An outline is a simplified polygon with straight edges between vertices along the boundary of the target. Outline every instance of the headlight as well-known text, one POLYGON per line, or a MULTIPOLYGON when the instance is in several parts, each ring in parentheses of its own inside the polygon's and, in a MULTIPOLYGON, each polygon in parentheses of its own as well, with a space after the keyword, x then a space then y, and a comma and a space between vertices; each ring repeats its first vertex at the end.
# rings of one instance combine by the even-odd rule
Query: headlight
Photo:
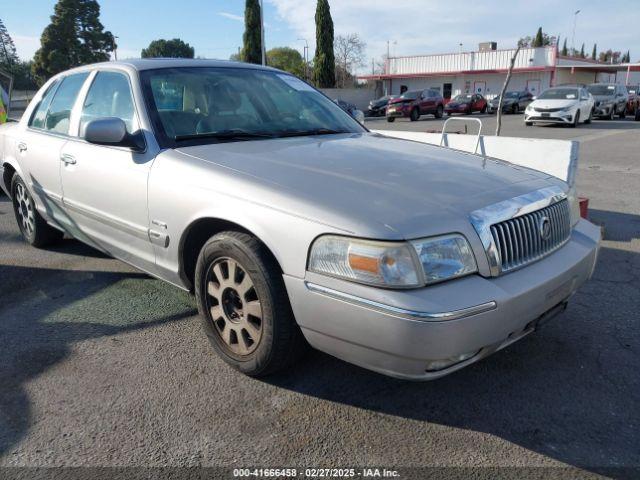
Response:
POLYGON ((567 199, 569 203, 570 213, 571 228, 574 228, 580 219, 581 218, 579 200, 575 187, 571 187, 567 195, 567 199))
POLYGON ((525 110, 527 112, 532 112, 534 109, 535 108, 530 105, 528 105, 525 110))
POLYGON ((405 242, 378 242, 331 235, 319 237, 314 243, 311 249, 308 270, 361 283, 377 286, 403 288, 419 287, 476 272, 477 268, 474 256, 466 239, 458 233, 444 236, 405 242))
POLYGON ((362 283, 388 287, 416 287, 422 285, 417 265, 417 260, 408 243, 399 242, 377 242, 330 235, 326 235, 317 239, 312 246, 308 270, 362 283))
POLYGON ((417 253, 422 266, 427 284, 441 281, 466 275, 477 271, 477 266, 470 246, 467 241, 462 235, 456 234, 453 234, 444 236, 418 240, 411 242, 417 253))

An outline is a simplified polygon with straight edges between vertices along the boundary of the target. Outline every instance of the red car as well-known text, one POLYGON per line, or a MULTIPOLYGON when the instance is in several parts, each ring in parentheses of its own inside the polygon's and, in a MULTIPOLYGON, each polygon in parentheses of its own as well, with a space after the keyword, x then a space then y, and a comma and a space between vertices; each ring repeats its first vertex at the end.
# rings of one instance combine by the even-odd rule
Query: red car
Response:
POLYGON ((627 107, 626 111, 627 115, 630 115, 638 117, 637 113, 640 109, 640 86, 636 85, 627 85, 628 97, 627 107))
POLYGON ((487 100, 480 94, 460 94, 453 98, 445 107, 445 112, 449 115, 456 113, 465 114, 470 114, 476 111, 483 113, 487 112, 487 100))
POLYGON ((417 121, 421 115, 428 114, 432 114, 437 118, 442 118, 444 109, 444 101, 442 96, 435 90, 428 89, 420 91, 408 91, 403 93, 400 97, 390 100, 387 108, 386 117, 388 122, 393 122, 398 117, 408 117, 412 121, 417 121))

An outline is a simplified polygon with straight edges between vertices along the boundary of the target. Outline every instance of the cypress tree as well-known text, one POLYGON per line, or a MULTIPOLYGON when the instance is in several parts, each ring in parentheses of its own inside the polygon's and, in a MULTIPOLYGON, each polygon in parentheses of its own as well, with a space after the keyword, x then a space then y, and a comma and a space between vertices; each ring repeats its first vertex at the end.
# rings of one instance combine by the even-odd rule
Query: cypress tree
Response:
POLYGON ((335 84, 335 70, 334 45, 334 29, 329 6, 328 0, 318 0, 315 16, 316 28, 316 49, 314 61, 314 78, 316 86, 320 88, 332 88, 335 84))
POLYGON ((597 44, 594 44, 592 51, 592 58, 593 60, 597 60, 597 44))
POLYGON ((544 43, 543 33, 541 27, 539 27, 535 36, 532 46, 535 47, 542 47, 544 43))
POLYGON ((561 53, 562 56, 567 56, 568 54, 567 44, 567 40, 565 38, 563 45, 563 47, 561 53))
POLYGON ((585 52, 585 47, 584 42, 581 47, 580 54, 581 59, 586 57, 585 52))
POLYGON ((54 13, 51 17, 51 22, 44 30, 41 37, 41 47, 35 54, 32 69, 34 75, 40 83, 44 83, 48 78, 64 70, 80 65, 108 60, 114 47, 114 37, 109 31, 105 31, 99 19, 100 7, 96 0, 58 0, 54 8, 54 13))
POLYGON ((249 63, 262 64, 262 39, 260 15, 260 6, 258 0, 246 0, 245 7, 245 31, 243 35, 243 48, 241 52, 241 60, 249 63))

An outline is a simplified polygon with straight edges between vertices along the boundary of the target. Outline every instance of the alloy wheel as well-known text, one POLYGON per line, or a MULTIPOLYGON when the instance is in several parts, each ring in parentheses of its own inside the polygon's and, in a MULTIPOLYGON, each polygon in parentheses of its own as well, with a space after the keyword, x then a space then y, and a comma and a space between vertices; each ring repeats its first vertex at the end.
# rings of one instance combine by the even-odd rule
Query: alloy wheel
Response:
POLYGON ((262 306, 253 281, 245 268, 235 260, 225 257, 214 261, 208 271, 206 283, 206 295, 208 311, 218 334, 225 345, 231 352, 237 355, 244 356, 251 354, 259 345, 263 333, 262 306))
POLYGON ((16 186, 15 201, 15 206, 19 221, 20 227, 25 235, 32 237, 35 230, 35 219, 33 202, 24 186, 20 182, 16 186))

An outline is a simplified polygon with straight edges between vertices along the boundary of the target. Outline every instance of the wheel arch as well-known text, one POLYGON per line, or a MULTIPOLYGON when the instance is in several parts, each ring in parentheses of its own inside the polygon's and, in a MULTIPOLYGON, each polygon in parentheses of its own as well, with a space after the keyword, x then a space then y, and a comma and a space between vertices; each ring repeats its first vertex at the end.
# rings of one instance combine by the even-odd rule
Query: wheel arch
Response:
POLYGON ((191 291, 193 291, 195 270, 198 256, 204 244, 213 236, 221 232, 228 231, 237 231, 245 233, 252 236, 262 243, 273 258, 281 273, 283 272, 282 267, 272 248, 258 235, 252 229, 235 222, 221 218, 209 216, 197 219, 187 226, 180 239, 178 248, 179 264, 179 275, 183 283, 191 291))

